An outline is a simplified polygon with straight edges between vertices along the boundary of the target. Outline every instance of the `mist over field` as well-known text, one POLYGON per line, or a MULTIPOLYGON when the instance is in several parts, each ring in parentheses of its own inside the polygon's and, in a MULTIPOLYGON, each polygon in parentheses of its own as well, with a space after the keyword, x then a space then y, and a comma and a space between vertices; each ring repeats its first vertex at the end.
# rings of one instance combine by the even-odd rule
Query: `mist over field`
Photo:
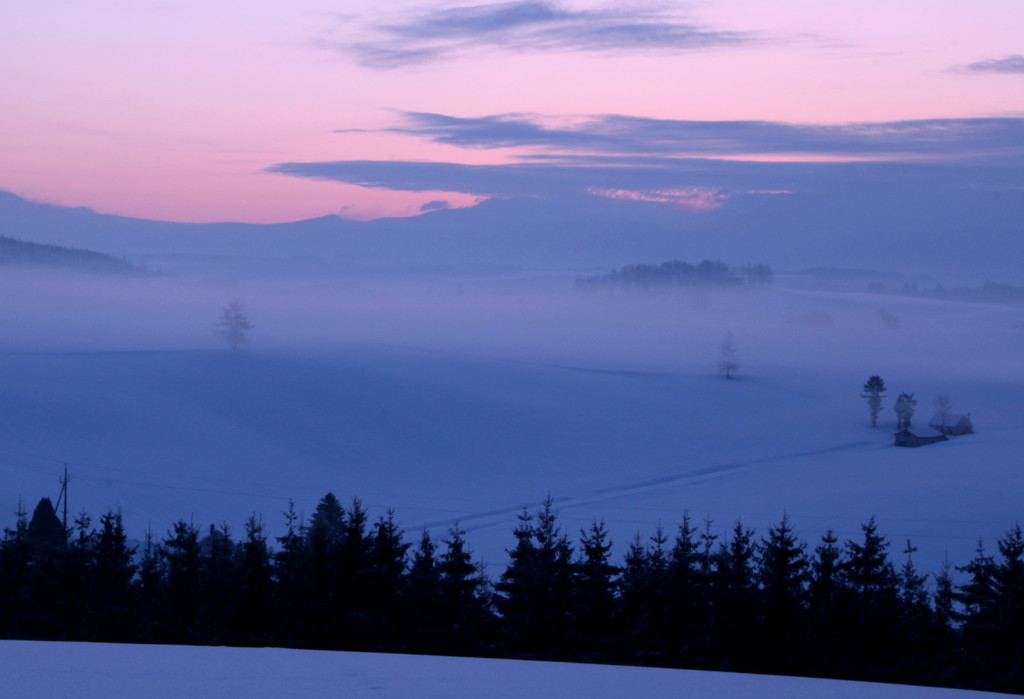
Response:
POLYGON ((637 531, 646 538, 659 523, 672 531, 685 510, 724 532, 739 518, 762 533, 787 512, 811 546, 827 528, 856 539, 859 524, 876 515, 897 560, 908 536, 921 550, 914 559, 930 573, 946 558, 965 564, 981 536, 990 543, 1017 519, 1022 488, 1016 455, 1024 432, 1024 379, 1017 359, 1024 331, 1019 308, 874 294, 785 288, 681 288, 668 291, 582 290, 570 275, 396 280, 238 277, 209 270, 207 274, 118 278, 21 270, 3 274, 0 293, 20 301, 0 308, 4 448, 0 452, 8 493, 0 524, 10 526, 19 498, 29 507, 41 496, 55 497, 58 472, 69 463, 72 512, 121 508, 131 535, 165 531, 175 519, 190 518, 203 528, 226 521, 236 532, 253 511, 277 534, 290 498, 305 518, 325 492, 363 498, 375 516, 392 506, 410 541, 426 526, 440 536, 457 521, 492 573, 503 565, 516 515, 551 494, 571 539, 594 518, 607 519, 619 557, 637 531), (899 390, 917 392, 917 424, 928 422, 935 394, 949 393, 956 412, 971 412, 979 433, 918 450, 894 449, 892 402, 899 390), (237 299, 254 325, 247 345, 234 353, 214 331, 220 310, 237 299), (860 387, 871 374, 881 374, 890 388, 878 429, 870 429, 860 387), (720 346, 732 332, 741 369, 733 382, 719 375, 720 346), (882 323, 881 310, 899 320, 898 328, 882 323))

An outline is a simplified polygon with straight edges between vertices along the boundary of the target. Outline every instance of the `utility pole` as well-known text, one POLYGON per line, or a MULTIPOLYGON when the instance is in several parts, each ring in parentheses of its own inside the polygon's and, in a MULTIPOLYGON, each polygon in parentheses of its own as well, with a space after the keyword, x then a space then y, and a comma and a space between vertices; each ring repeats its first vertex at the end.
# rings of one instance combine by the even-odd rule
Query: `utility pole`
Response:
POLYGON ((66 532, 67 530, 68 498, 68 488, 69 478, 67 465, 65 462, 63 477, 60 479, 61 487, 60 495, 58 497, 57 506, 60 507, 63 500, 63 525, 66 532))

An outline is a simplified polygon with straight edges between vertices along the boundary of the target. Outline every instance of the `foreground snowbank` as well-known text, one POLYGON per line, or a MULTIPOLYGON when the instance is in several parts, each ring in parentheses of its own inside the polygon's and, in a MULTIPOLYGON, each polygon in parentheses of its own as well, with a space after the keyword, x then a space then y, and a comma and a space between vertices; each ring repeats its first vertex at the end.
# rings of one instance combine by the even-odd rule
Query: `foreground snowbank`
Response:
POLYGON ((815 697, 825 699, 871 696, 875 699, 962 699, 998 695, 981 692, 813 679, 676 670, 462 658, 269 649, 13 641, 0 641, 0 695, 12 699, 23 697, 108 697, 117 696, 176 697, 273 697, 292 696, 315 697, 523 697, 568 696, 591 697, 699 697, 703 699, 815 697))

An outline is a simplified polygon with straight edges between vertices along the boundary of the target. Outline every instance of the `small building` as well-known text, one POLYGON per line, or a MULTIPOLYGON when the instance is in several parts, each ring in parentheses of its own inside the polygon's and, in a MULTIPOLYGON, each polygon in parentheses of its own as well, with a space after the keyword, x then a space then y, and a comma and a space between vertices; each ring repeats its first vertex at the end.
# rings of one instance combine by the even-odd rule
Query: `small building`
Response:
POLYGON ((973 425, 971 419, 970 414, 962 415, 950 414, 944 415, 935 415, 929 423, 929 427, 938 431, 947 436, 956 436, 968 434, 973 434, 973 425))
POLYGON ((935 432, 929 429, 912 431, 909 427, 895 433, 895 446, 916 448, 921 446, 943 441, 947 441, 947 436, 940 432, 935 432))

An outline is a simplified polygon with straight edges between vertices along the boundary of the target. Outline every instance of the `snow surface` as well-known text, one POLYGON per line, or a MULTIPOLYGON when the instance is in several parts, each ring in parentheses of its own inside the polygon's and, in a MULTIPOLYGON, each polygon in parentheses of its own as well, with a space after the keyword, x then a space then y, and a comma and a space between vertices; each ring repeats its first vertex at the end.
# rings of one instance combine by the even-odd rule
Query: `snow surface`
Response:
POLYGON ((64 463, 71 473, 70 514, 120 508, 131 536, 163 535, 177 518, 190 519, 201 527, 227 522, 237 534, 249 513, 261 514, 272 535, 280 533, 289 498, 306 517, 326 492, 361 497, 374 516, 393 506, 410 542, 424 526, 440 536, 457 521, 493 577, 503 568, 518 513, 552 495, 566 531, 573 537, 594 518, 606 519, 620 560, 635 533, 649 536, 660 521, 671 536, 684 510, 724 535, 738 517, 762 534, 786 512, 810 546, 830 527, 843 539, 859 537, 859 525, 875 515, 898 563, 907 537, 920 549, 914 560, 924 571, 935 572, 945 558, 964 565, 981 537, 992 553, 995 539, 1022 516, 1024 436, 1023 309, 884 296, 779 289, 665 294, 586 294, 559 280, 501 280, 429 285, 297 281, 251 283, 218 279, 93 280, 9 274, 0 279, 0 294, 19 301, 0 307, 0 526, 10 526, 20 498, 29 512, 41 496, 56 498, 64 463), (916 450, 894 448, 891 403, 901 390, 917 392, 919 423, 928 419, 935 394, 950 393, 956 412, 971 412, 978 433, 916 450), (235 354, 219 346, 212 327, 224 304, 239 298, 255 325, 251 347, 235 354), (860 391, 871 374, 881 374, 890 390, 878 430, 870 428, 860 391), (731 330, 742 366, 736 381, 715 374, 719 343, 731 330), (902 319, 900 330, 887 329, 878 318, 881 306, 902 319))
POLYGON ((14 641, 0 641, 0 695, 10 699, 34 697, 241 697, 354 697, 475 699, 479 697, 699 697, 706 699, 815 697, 821 699, 843 699, 869 696, 875 699, 953 699, 999 695, 981 692, 803 678, 578 664, 298 650, 14 641))

